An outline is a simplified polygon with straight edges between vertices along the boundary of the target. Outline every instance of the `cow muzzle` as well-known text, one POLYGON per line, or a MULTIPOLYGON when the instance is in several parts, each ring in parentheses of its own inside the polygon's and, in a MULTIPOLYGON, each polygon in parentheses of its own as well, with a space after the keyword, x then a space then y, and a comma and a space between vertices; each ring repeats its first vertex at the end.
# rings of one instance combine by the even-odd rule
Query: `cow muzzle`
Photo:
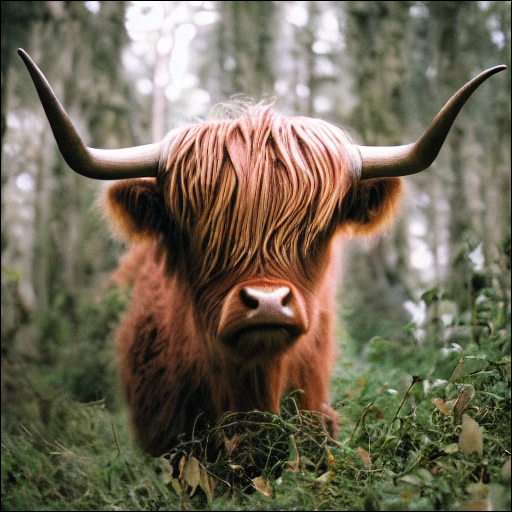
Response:
POLYGON ((264 358, 282 352, 296 341, 298 337, 307 331, 308 325, 305 304, 301 294, 292 284, 285 281, 261 280, 255 280, 238 284, 229 292, 222 306, 218 332, 220 340, 232 351, 245 359, 255 359, 264 358))

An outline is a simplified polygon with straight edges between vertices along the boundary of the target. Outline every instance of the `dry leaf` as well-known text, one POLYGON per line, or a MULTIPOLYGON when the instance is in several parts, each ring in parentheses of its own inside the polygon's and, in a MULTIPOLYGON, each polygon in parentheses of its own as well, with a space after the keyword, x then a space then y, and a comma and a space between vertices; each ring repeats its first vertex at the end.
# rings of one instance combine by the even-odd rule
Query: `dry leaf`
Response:
POLYGON ((444 402, 444 400, 440 398, 435 398, 430 401, 436 406, 436 409, 440 411, 442 413, 448 417, 451 413, 449 409, 444 402))
POLYGON ((203 491, 204 491, 207 497, 208 503, 212 502, 213 496, 213 486, 210 482, 206 469, 201 465, 200 466, 200 476, 199 485, 203 491))
POLYGON ((473 386, 467 384, 460 393, 454 405, 454 409, 459 419, 461 415, 475 396, 475 391, 473 386))
POLYGON ((191 487, 190 496, 192 496, 195 491, 200 480, 200 468, 199 461, 195 457, 191 456, 187 461, 184 468, 183 473, 183 477, 184 487, 188 486, 191 487))
POLYGON ((227 457, 231 457, 232 453, 241 439, 245 437, 245 434, 239 434, 235 435, 230 439, 227 438, 224 432, 223 431, 224 443, 227 453, 227 457))
POLYGON ((331 471, 327 471, 315 479, 320 483, 323 484, 328 482, 331 479, 332 473, 331 471))
POLYGON ((161 481, 166 485, 170 483, 172 478, 172 474, 173 470, 171 465, 168 459, 166 459, 162 458, 162 472, 160 476, 161 481))
POLYGON ((253 479, 252 478, 252 482, 255 488, 261 493, 267 497, 271 497, 272 495, 271 488, 269 484, 263 479, 264 478, 260 476, 253 479))
POLYGON ((335 458, 327 447, 326 446, 327 454, 327 463, 328 467, 332 467, 335 464, 336 460, 335 458))
POLYGON ((369 453, 367 451, 360 447, 358 447, 356 451, 359 456, 363 462, 363 463, 367 469, 370 469, 372 466, 371 458, 369 453))
POLYGON ((178 477, 179 478, 181 479, 183 474, 183 470, 185 466, 186 462, 186 457, 184 456, 182 456, 178 465, 179 472, 178 477))
POLYGON ((173 488, 177 495, 181 498, 183 493, 182 487, 179 480, 176 478, 171 478, 170 480, 173 488))
POLYGON ((483 428, 479 426, 477 422, 464 413, 462 420, 462 429, 459 438, 459 447, 462 452, 466 454, 470 454, 476 451, 481 457, 483 453, 483 442, 482 438, 483 428))
POLYGON ((423 487, 423 483, 422 479, 415 475, 410 474, 404 476, 400 478, 400 481, 403 482, 419 487, 423 487))
POLYGON ((179 473, 177 478, 173 478, 173 468, 170 462, 168 461, 169 469, 164 468, 164 472, 163 479, 164 483, 171 483, 173 488, 177 495, 181 498, 183 494, 183 486, 182 481, 183 471, 186 464, 186 457, 183 455, 179 462, 178 467, 178 471, 179 473))
POLYGON ((300 463, 298 459, 296 459, 292 461, 288 461, 287 464, 288 468, 285 470, 288 471, 296 473, 300 471, 300 463))

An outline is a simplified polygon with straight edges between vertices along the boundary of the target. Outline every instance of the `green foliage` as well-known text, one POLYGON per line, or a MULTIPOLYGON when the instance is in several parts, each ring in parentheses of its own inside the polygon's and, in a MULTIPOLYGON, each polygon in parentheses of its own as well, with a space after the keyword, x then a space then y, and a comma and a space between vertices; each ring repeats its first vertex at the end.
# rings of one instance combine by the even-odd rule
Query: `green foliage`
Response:
MULTIPOLYGON (((428 306, 428 321, 423 326, 407 325, 402 336, 394 341, 376 337, 370 341, 366 350, 368 365, 367 369, 344 367, 343 381, 336 384, 337 392, 344 396, 337 405, 344 415, 345 430, 351 429, 347 445, 365 451, 371 462, 365 487, 364 508, 387 510, 423 510, 463 508, 479 506, 510 509, 510 401, 511 397, 510 342, 510 286, 494 286, 475 289, 473 307, 470 315, 452 315, 452 321, 441 320, 445 298, 437 288, 427 291, 422 298, 428 306), (464 414, 473 419, 483 429, 482 454, 465 453, 459 444, 464 414)), ((496 283, 507 280, 505 271, 503 279, 490 279, 496 283)), ((354 508, 354 502, 349 502, 346 508, 354 508)))
MULTIPOLYGON (((373 473, 368 483, 368 488, 388 510, 420 508, 427 510, 458 507, 471 500, 472 485, 481 484, 485 497, 489 491, 488 484, 502 484, 500 472, 510 453, 510 358, 500 356, 510 348, 510 338, 501 340, 494 346, 493 357, 498 356, 497 361, 489 358, 489 346, 485 352, 473 346, 463 354, 459 350, 457 360, 452 361, 452 375, 448 380, 437 379, 435 371, 430 379, 412 378, 410 388, 404 393, 389 394, 390 389, 386 386, 377 387, 377 381, 371 385, 373 390, 351 434, 351 445, 365 448, 371 455, 373 473), (483 456, 462 454, 458 446, 462 413, 466 413, 484 427, 483 456)), ((363 392, 358 398, 363 398, 369 382, 365 382, 363 392)))
POLYGON ((52 374, 52 382, 70 392, 75 399, 82 402, 91 402, 104 398, 109 406, 115 405, 117 382, 113 349, 113 342, 120 314, 124 311, 128 297, 127 292, 114 288, 107 291, 105 295, 98 301, 87 300, 83 301, 77 312, 77 331, 74 343, 68 344, 66 348, 62 353, 58 364, 52 374))
POLYGON ((55 364, 59 357, 62 347, 66 345, 73 336, 74 327, 68 315, 64 313, 61 300, 57 300, 53 308, 43 313, 38 314, 36 320, 36 327, 38 334, 36 345, 43 364, 55 364))
POLYGON ((80 404, 68 400, 61 404, 66 411, 66 420, 59 429, 38 428, 33 425, 20 427, 16 434, 6 434, 2 428, 2 453, 1 486, 3 510, 139 510, 172 509, 177 507, 179 501, 159 480, 156 473, 161 461, 146 459, 130 446, 125 417, 111 415, 102 403, 80 404))
POLYGON ((2 265, 1 272, 1 309, 2 313, 1 338, 2 353, 6 354, 11 351, 15 343, 16 336, 22 326, 28 324, 30 320, 30 313, 20 294, 19 289, 20 276, 18 270, 2 265))
MULTIPOLYGON (((206 500, 210 503, 215 496, 221 502, 225 499, 245 501, 248 495, 257 491, 268 498, 273 494, 272 486, 282 486, 285 473, 310 475, 313 479, 326 472, 332 461, 331 452, 337 445, 326 432, 319 414, 300 410, 297 401, 301 392, 294 392, 283 400, 280 415, 258 411, 226 414, 212 429, 194 435, 193 440, 179 444, 169 455, 169 481, 186 504, 199 486, 203 493, 194 503, 197 507, 206 500)), ((272 501, 268 503, 270 507, 276 506, 272 501)))

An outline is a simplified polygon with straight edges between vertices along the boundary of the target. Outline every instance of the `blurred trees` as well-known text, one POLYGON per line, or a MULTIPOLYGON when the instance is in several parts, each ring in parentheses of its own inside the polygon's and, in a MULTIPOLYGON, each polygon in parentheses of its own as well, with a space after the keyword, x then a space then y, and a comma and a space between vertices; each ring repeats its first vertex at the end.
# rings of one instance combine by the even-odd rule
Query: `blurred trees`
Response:
MULTIPOLYGON (((38 99, 17 60, 2 78, 9 104, 7 123, 8 129, 3 142, 2 166, 5 207, 2 228, 7 241, 3 260, 19 268, 22 291, 37 311, 46 311, 61 293, 75 299, 77 294, 98 285, 98 274, 105 262, 98 261, 97 255, 106 252, 105 239, 98 245, 96 231, 101 224, 90 216, 90 207, 99 185, 70 172, 52 142, 52 134, 38 109, 38 99), (19 236, 12 236, 12 229, 19 230, 19 236)), ((124 4, 105 2, 97 21, 82 3, 49 2, 39 12, 39 18, 33 20, 26 47, 32 57, 44 70, 58 96, 90 145, 98 147, 120 147, 134 142, 131 132, 132 115, 137 109, 127 83, 123 89, 123 70, 120 58, 122 48, 128 42, 124 25, 124 4)), ((16 50, 9 44, 9 53, 16 50)))
MULTIPOLYGON (((84 2, 34 2, 33 6, 22 6, 33 2, 6 2, 2 7, 2 62, 9 61, 11 66, 2 71, 2 106, 2 121, 8 127, 2 135, 2 312, 22 319, 16 331, 9 325, 9 336, 4 339, 4 325, 2 321, 2 354, 8 356, 19 353, 47 366, 62 362, 66 352, 77 347, 82 338, 80 326, 84 303, 102 292, 101 284, 117 259, 106 227, 92 205, 99 191, 98 184, 69 171, 56 147, 33 86, 19 63, 15 46, 23 46, 44 71, 71 118, 89 145, 97 147, 120 147, 141 142, 134 140, 132 124, 137 117, 137 103, 132 95, 133 86, 126 81, 120 53, 128 42, 124 21, 125 4, 121 2, 103 2, 96 13, 89 10, 84 2)), ((12 360, 2 360, 3 384, 9 381, 9 374, 15 369, 12 360)), ((2 391, 19 388, 19 382, 16 386, 2 385, 2 391)), ((76 359, 79 367, 85 361, 76 359)))
MULTIPOLYGON (((395 306, 408 296, 416 302, 420 291, 436 284, 441 285, 440 295, 455 301, 458 313, 468 310, 474 289, 470 277, 479 267, 470 262, 468 255, 482 243, 482 257, 490 268, 504 266, 503 249, 510 246, 510 142, 510 74, 508 70, 493 83, 488 83, 472 97, 460 114, 439 156, 427 172, 406 179, 408 189, 404 204, 404 213, 388 237, 381 237, 370 250, 367 258, 360 259, 361 253, 369 249, 353 247, 352 272, 347 274, 347 293, 359 295, 356 304, 367 304, 370 310, 377 309, 378 315, 361 314, 357 308, 349 312, 352 325, 359 333, 361 341, 376 333, 392 336, 400 336, 399 324, 403 311, 395 306), (372 276, 375 286, 361 284, 361 276, 372 276), (383 333, 381 328, 387 324, 390 331, 383 333)), ((342 2, 347 18, 347 49, 353 57, 351 69, 361 100, 352 112, 349 124, 361 135, 365 144, 392 145, 410 142, 418 137, 448 99, 459 87, 481 71, 499 63, 510 64, 510 6, 500 2, 355 2, 342 2)), ((487 275, 484 280, 489 286, 493 278, 487 275)))
MULTIPOLYGON (((112 239, 93 202, 104 185, 71 172, 59 154, 27 72, 15 51, 22 45, 40 66, 88 145, 113 148, 147 143, 173 128, 206 116, 213 105, 239 93, 259 99, 275 96, 277 109, 285 115, 312 115, 351 129, 358 142, 373 145, 395 145, 415 141, 450 96, 463 84, 485 68, 502 63, 510 65, 510 2, 392 2, 382 1, 314 2, 2 2, 2 269, 2 307, 20 305, 14 317, 24 318, 23 325, 46 326, 27 332, 24 347, 35 347, 37 337, 58 337, 64 346, 76 339, 82 301, 100 296, 122 250, 112 239)), ((376 334, 397 336, 409 316, 402 304, 437 284, 462 312, 470 303, 472 290, 470 253, 479 247, 487 265, 503 266, 503 247, 510 243, 510 70, 486 82, 463 109, 439 157, 428 172, 406 179, 407 189, 402 216, 390 232, 377 240, 347 244, 343 301, 352 337, 363 342, 376 334)), ((9 339, 17 338, 9 324, 9 339)), ((481 278, 493 285, 491 274, 481 278)))

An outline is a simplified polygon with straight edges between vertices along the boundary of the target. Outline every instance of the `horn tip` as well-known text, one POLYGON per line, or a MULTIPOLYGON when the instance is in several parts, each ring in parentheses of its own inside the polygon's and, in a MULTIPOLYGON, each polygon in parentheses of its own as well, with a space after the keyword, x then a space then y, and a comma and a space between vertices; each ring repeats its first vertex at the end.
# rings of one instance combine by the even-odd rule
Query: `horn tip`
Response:
POLYGON ((502 64, 490 68, 486 71, 481 74, 486 74, 487 76, 491 76, 502 71, 506 70, 508 67, 507 65, 503 64, 502 64))
POLYGON ((30 62, 31 62, 31 59, 27 52, 24 49, 20 48, 17 51, 18 54, 25 63, 30 62))
POLYGON ((485 80, 490 77, 498 73, 507 69, 507 65, 502 64, 490 68, 480 74, 479 77, 482 77, 484 81, 485 80))

